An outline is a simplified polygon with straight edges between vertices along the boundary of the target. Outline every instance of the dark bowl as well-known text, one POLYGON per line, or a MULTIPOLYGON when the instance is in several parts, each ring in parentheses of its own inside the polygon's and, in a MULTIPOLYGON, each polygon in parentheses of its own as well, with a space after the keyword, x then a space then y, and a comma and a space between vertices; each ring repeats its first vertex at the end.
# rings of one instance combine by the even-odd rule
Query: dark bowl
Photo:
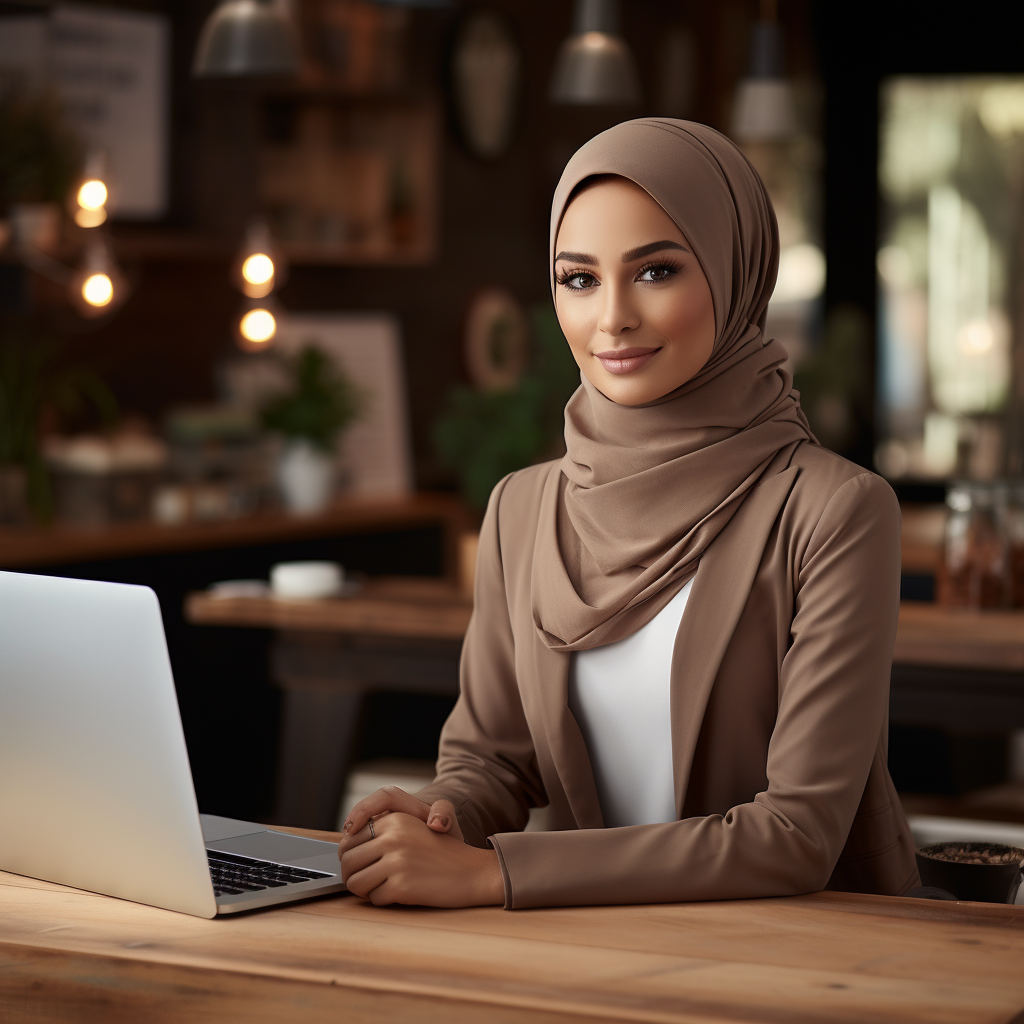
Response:
POLYGON ((934 886, 948 891, 962 900, 998 903, 1013 903, 1022 880, 1021 863, 1024 859, 1024 849, 997 843, 971 842, 940 842, 918 849, 916 856, 923 886, 934 886), (1021 856, 1019 862, 1004 864, 976 864, 940 859, 933 855, 949 847, 954 846, 969 853, 987 850, 997 854, 1015 851, 1021 856))

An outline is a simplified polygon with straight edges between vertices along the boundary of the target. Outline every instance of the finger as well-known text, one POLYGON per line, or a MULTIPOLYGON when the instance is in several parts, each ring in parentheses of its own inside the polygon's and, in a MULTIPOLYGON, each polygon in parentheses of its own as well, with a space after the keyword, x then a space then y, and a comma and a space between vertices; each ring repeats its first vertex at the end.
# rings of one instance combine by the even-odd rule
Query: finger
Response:
POLYGON ((339 850, 339 856, 342 872, 342 880, 347 883, 348 878, 379 860, 383 854, 381 844, 370 842, 364 842, 354 847, 346 850, 339 850))
POLYGON ((390 878, 369 892, 367 897, 371 903, 377 906, 386 906, 401 901, 398 897, 397 888, 390 878))
POLYGON ((436 832, 446 833, 450 831, 455 820, 454 806, 448 799, 438 799, 430 807, 428 816, 426 820, 428 826, 436 832))
POLYGON ((353 873, 345 882, 347 888, 350 892, 369 900, 372 892, 386 882, 388 877, 387 869, 381 860, 377 860, 359 871, 353 873))
POLYGON ((418 817, 421 821, 426 821, 430 809, 428 805, 395 786, 389 786, 376 791, 356 804, 348 816, 342 831, 347 834, 357 832, 364 827, 370 818, 386 811, 400 811, 418 817))

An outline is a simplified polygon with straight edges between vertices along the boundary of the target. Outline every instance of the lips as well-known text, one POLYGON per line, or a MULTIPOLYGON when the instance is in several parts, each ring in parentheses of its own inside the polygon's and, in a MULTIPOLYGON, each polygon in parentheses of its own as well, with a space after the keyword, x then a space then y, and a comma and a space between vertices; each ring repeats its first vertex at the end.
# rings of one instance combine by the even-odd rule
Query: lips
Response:
POLYGON ((660 347, 635 347, 623 349, 611 350, 595 354, 597 358, 605 369, 612 374, 621 375, 632 373, 642 368, 660 351, 660 347))

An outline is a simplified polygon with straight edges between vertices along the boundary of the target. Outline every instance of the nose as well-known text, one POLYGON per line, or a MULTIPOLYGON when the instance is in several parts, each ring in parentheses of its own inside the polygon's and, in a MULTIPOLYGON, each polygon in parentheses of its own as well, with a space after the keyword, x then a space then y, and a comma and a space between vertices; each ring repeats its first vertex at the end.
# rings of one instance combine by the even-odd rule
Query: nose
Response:
POLYGON ((607 283, 603 290, 602 305, 598 322, 598 329, 611 337, 617 337, 640 326, 640 316, 631 288, 613 280, 607 283))

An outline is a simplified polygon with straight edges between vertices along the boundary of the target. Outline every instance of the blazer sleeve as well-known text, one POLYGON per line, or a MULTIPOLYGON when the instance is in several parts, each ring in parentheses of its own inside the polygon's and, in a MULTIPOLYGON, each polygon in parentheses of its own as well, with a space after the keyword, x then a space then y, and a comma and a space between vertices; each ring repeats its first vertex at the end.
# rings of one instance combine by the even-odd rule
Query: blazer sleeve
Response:
POLYGON ((543 833, 503 833, 490 837, 503 866, 507 908, 565 905, 669 902, 791 895, 825 888, 850 832, 887 717, 889 680, 899 607, 900 512, 892 491, 880 478, 864 473, 845 482, 833 495, 810 536, 798 569, 790 645, 780 666, 778 714, 767 754, 767 789, 725 813, 662 824, 543 833))
POLYGON ((498 510, 503 491, 511 477, 506 477, 493 490, 481 530, 476 570, 473 611, 463 645, 460 667, 460 696, 441 733, 436 779, 416 796, 427 803, 443 797, 453 802, 466 842, 483 848, 492 834, 525 828, 531 807, 547 803, 536 760, 533 741, 521 703, 515 668, 515 647, 506 594, 501 555, 498 510))

